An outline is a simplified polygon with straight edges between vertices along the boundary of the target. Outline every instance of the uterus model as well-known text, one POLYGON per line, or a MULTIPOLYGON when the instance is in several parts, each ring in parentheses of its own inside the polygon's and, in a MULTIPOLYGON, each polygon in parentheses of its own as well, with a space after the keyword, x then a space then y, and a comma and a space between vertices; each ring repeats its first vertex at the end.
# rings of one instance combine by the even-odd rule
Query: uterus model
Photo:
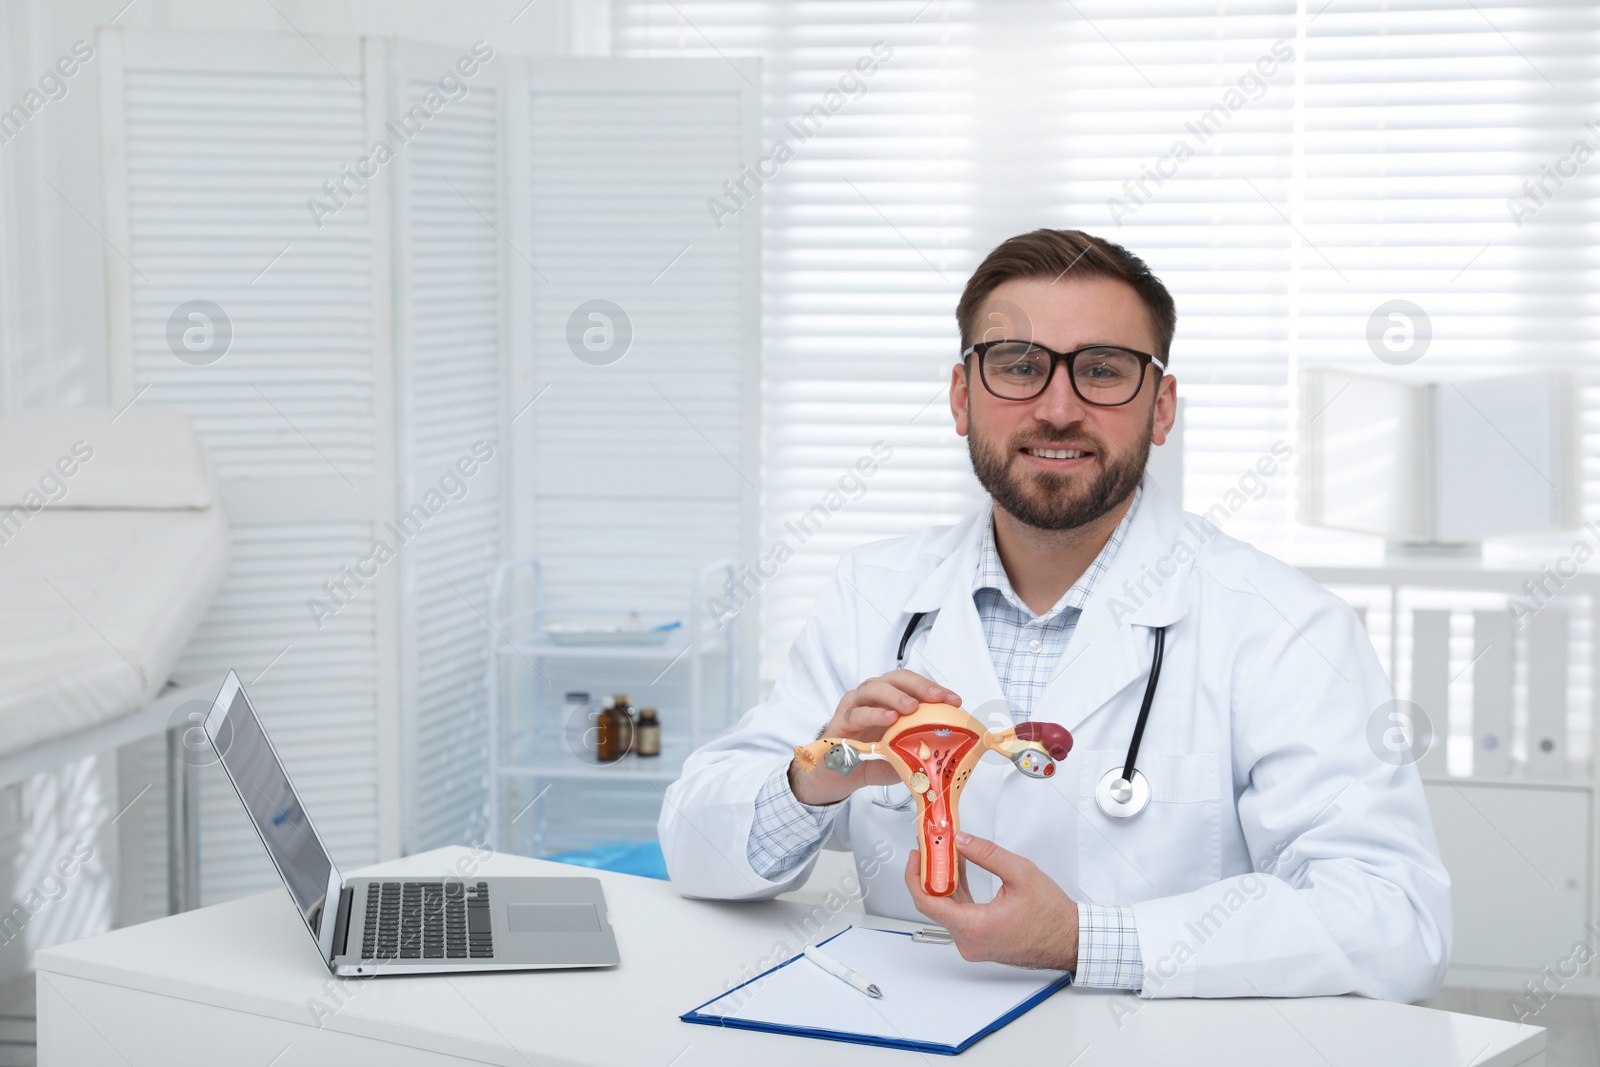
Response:
POLYGON ((1052 722, 1028 722, 994 733, 967 712, 947 704, 924 704, 888 728, 879 742, 824 737, 794 750, 802 770, 809 772, 819 764, 841 775, 849 775, 867 758, 883 758, 891 764, 916 798, 921 887, 930 896, 949 896, 955 892, 959 877, 956 837, 959 828, 958 801, 972 770, 986 750, 1000 753, 1029 778, 1044 779, 1054 776, 1056 761, 1065 759, 1073 744, 1068 729, 1052 722))

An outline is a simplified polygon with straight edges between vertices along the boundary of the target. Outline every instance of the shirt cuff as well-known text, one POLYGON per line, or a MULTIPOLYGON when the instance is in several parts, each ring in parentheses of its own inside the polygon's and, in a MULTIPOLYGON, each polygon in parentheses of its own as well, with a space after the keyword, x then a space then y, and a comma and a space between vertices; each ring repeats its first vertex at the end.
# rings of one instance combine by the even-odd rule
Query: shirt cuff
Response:
POLYGON ((755 800, 755 815, 747 843, 747 858, 755 873, 769 880, 775 880, 804 863, 819 848, 830 832, 842 802, 828 805, 810 805, 800 802, 794 795, 788 779, 789 761, 785 761, 763 784, 755 800))
POLYGON ((1074 984, 1093 988, 1140 989, 1143 981, 1143 967, 1133 909, 1121 906, 1105 906, 1079 902, 1079 937, 1078 968, 1073 977, 1074 984))

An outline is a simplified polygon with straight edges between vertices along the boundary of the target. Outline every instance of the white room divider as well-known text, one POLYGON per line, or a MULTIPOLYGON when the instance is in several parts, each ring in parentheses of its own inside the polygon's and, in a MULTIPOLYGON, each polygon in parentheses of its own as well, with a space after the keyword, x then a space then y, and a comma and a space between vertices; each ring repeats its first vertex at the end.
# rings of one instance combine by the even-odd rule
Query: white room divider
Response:
MULTIPOLYGON (((499 54, 489 45, 437 48, 384 40, 179 34, 102 31, 111 402, 168 402, 190 412, 215 459, 234 536, 234 566, 179 672, 188 681, 240 670, 338 863, 347 867, 444 843, 481 840, 488 794, 484 732, 488 575, 506 554, 549 551, 574 582, 650 608, 676 586, 679 563, 751 547, 755 531, 757 306, 755 222, 720 233, 693 215, 754 146, 754 84, 720 60, 551 62, 499 54), (575 306, 594 298, 625 305, 637 326, 631 355, 610 368, 580 361, 565 337, 575 306), (629 521, 660 551, 630 551, 629 521), (665 141, 667 119, 691 133, 665 141)), ((124 922, 163 911, 162 794, 157 751, 126 751, 119 763, 123 804, 155 784, 121 823, 124 922)), ((202 772, 202 903, 269 887, 275 879, 224 779, 211 767, 202 772)))
POLYGON ((399 43, 394 48, 395 141, 409 135, 394 163, 397 403, 395 419, 399 458, 397 513, 403 516, 433 493, 445 503, 415 530, 408 521, 399 535, 409 538, 398 556, 402 735, 404 850, 484 839, 488 783, 485 716, 483 592, 507 545, 511 454, 502 430, 508 419, 508 314, 505 231, 504 83, 509 57, 399 43), (453 72, 462 88, 413 133, 415 108, 438 102, 446 72, 453 72))
MULTIPOLYGON (((185 680, 218 679, 232 666, 251 684, 284 758, 304 789, 320 831, 341 864, 364 863, 398 850, 395 571, 380 569, 360 592, 344 576, 367 556, 392 509, 396 486, 387 193, 379 182, 326 218, 312 219, 306 202, 363 155, 384 121, 383 46, 356 41, 201 35, 111 31, 101 32, 106 222, 110 401, 171 403, 191 414, 216 463, 234 542, 230 574, 177 673, 185 680), (314 619, 307 601, 334 601, 324 583, 351 588, 333 611, 314 619)), ((202 902, 225 899, 269 884, 273 873, 224 778, 211 767, 202 784, 202 902)), ((124 822, 124 856, 134 864, 160 853, 160 785, 124 822)), ((124 804, 156 776, 147 758, 123 775, 124 804)), ((146 902, 165 901, 164 871, 145 868, 146 902)))

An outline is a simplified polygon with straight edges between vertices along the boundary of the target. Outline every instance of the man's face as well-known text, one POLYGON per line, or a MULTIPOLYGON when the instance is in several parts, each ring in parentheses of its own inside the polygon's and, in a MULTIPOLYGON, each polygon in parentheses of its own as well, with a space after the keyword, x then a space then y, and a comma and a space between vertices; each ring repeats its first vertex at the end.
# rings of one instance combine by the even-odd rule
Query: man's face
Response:
MULTIPOLYGON (((1123 502, 1138 484, 1152 444, 1163 444, 1175 418, 1176 382, 1163 374, 1157 386, 1153 365, 1147 369, 1137 395, 1126 405, 1106 407, 1088 404, 1075 393, 1064 366, 1058 366, 1045 393, 1028 401, 1004 400, 989 393, 982 384, 974 356, 952 370, 951 403, 958 433, 967 437, 974 471, 997 505, 1026 525, 1049 530, 1073 529, 1095 521, 1123 502), (1039 455, 1039 450, 1081 453, 1068 459, 1039 455)), ((1158 347, 1144 306, 1131 287, 1113 278, 1014 279, 998 286, 983 303, 971 343, 1001 338, 1033 341, 1066 353, 1089 344, 1112 344, 1154 354, 1158 347)))

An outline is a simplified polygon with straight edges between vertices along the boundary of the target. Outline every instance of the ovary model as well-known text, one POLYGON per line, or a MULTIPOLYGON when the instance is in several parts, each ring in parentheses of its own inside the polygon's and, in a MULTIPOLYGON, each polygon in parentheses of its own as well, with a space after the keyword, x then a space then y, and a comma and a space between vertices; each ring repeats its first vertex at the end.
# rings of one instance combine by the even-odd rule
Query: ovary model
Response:
POLYGON ((955 836, 959 829, 958 800, 973 767, 987 749, 1007 757, 1028 778, 1050 778, 1055 772, 1055 762, 1065 758, 1073 745, 1070 733, 1057 723, 1030 722, 999 732, 991 732, 967 712, 946 704, 921 704, 916 711, 901 717, 877 742, 824 738, 794 749, 802 769, 809 772, 818 764, 846 776, 867 758, 887 759, 917 799, 921 882, 924 892, 938 897, 954 894, 959 879, 955 836))

